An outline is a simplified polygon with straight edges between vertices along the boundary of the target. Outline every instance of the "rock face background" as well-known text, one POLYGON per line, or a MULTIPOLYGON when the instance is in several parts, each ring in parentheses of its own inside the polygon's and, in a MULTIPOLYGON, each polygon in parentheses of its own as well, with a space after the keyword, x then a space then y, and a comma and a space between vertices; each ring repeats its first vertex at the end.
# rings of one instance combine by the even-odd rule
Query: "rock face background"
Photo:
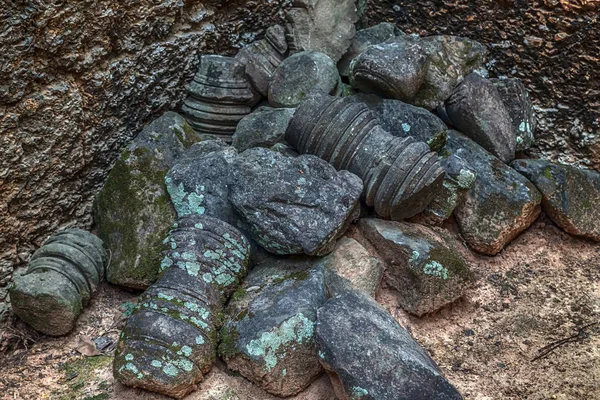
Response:
POLYGON ((265 28, 284 19, 282 11, 288 4, 287 0, 265 1, 176 0, 124 2, 112 0, 91 0, 80 2, 34 2, 25 7, 19 2, 3 3, 0 12, 0 111, 0 320, 2 315, 2 304, 14 267, 23 262, 59 226, 75 224, 87 228, 91 225, 91 203, 123 146, 151 120, 165 110, 176 108, 184 96, 184 84, 193 77, 200 53, 233 53, 241 46, 263 34, 265 28))

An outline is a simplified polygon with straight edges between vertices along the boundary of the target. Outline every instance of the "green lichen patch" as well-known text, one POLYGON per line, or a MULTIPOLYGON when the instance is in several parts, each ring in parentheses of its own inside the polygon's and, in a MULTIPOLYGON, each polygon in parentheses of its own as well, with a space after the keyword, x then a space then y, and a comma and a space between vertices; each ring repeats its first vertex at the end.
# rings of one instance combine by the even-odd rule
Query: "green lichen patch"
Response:
POLYGON ((235 326, 229 326, 225 325, 221 330, 220 335, 220 343, 218 347, 218 351, 220 356, 226 359, 230 358, 234 356, 240 352, 237 346, 239 335, 235 326))

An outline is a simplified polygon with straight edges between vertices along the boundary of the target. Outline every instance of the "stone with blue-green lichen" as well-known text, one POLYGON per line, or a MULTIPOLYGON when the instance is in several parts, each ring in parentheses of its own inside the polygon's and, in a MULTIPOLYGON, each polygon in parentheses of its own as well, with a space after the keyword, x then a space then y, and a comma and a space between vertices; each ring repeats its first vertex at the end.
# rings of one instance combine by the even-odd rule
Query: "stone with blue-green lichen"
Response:
POLYGON ((326 301, 325 268, 319 259, 303 258, 272 258, 254 268, 248 276, 240 290, 234 294, 226 310, 226 321, 222 329, 219 353, 225 360, 229 368, 240 373, 245 377, 272 394, 284 397, 296 394, 308 387, 322 372, 315 345, 314 336, 317 309, 326 301))
POLYGON ((418 316, 435 311, 461 297, 465 290, 472 284, 473 275, 468 264, 457 248, 457 242, 444 230, 411 223, 387 221, 378 219, 362 219, 359 224, 360 232, 374 247, 386 265, 384 276, 386 283, 395 290, 400 304, 407 311, 418 316))
POLYGON ((324 160, 312 155, 304 155, 294 158, 263 148, 253 148, 242 153, 236 158, 232 167, 232 182, 230 186, 229 199, 242 219, 248 226, 253 239, 269 252, 282 255, 293 254, 323 255, 332 251, 337 238, 341 237, 349 225, 358 215, 359 210, 358 201, 363 188, 362 181, 357 176, 347 171, 338 171, 324 160))
POLYGON ((437 365, 404 328, 400 326, 388 312, 367 295, 349 292, 344 295, 330 299, 318 311, 316 334, 319 358, 330 377, 338 399, 343 400, 461 400, 462 396, 446 379, 437 365))
POLYGON ((479 252, 490 255, 494 255, 501 251, 506 245, 532 224, 540 213, 542 196, 533 183, 492 155, 473 141, 460 133, 451 130, 448 135, 447 148, 450 153, 454 154, 468 162, 477 173, 477 178, 462 201, 454 210, 454 214, 462 235, 470 247, 479 252))
POLYGON ((113 371, 115 378, 125 385, 142 388, 174 397, 181 398, 196 389, 197 385, 210 370, 215 360, 223 306, 227 298, 233 293, 245 274, 250 256, 249 242, 236 228, 215 218, 193 214, 180 219, 163 242, 162 260, 160 264, 161 274, 157 282, 142 294, 120 337, 114 358, 113 371))
POLYGON ((600 173, 595 171, 582 169, 572 166, 559 164, 544 160, 529 159, 531 160, 516 160, 510 165, 517 171, 533 182, 542 194, 542 209, 554 222, 570 234, 600 241, 600 173))
POLYGON ((116 162, 96 199, 94 207, 94 216, 100 236, 104 241, 111 254, 111 260, 107 273, 107 280, 114 284, 140 289, 146 288, 156 280, 162 241, 176 217, 165 186, 164 179, 169 169, 191 144, 198 142, 200 138, 181 116, 173 112, 167 112, 142 130, 123 152, 116 162))

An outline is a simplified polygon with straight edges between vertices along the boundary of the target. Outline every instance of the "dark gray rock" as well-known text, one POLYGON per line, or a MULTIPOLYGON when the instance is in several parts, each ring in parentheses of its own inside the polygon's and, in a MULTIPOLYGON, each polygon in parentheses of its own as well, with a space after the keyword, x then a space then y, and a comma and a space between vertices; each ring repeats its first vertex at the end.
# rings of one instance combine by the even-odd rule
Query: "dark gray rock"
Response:
POLYGON ((516 170, 534 183, 542 194, 542 209, 554 222, 570 234, 600 241, 600 176, 598 172, 555 163, 544 160, 516 160, 510 165, 516 170))
POLYGON ((517 78, 508 78, 506 79, 490 79, 498 91, 510 116, 516 139, 516 151, 524 151, 530 148, 535 141, 534 134, 536 122, 533 105, 525 86, 521 80, 517 78))
POLYGON ((488 152, 472 140, 457 132, 451 130, 448 137, 447 148, 450 152, 467 161, 477 173, 477 178, 462 202, 456 207, 454 214, 462 234, 469 246, 479 252, 491 255, 497 254, 507 244, 532 224, 540 213, 541 194, 531 182, 488 152))
POLYGON ((386 264, 385 279, 389 286, 396 290, 396 294, 402 307, 410 313, 419 316, 435 311, 461 297, 473 281, 473 275, 467 263, 457 250, 457 243, 446 231, 436 228, 430 228, 417 224, 370 219, 362 219, 359 226, 364 237, 371 242, 386 264))
POLYGON ((317 356, 316 346, 314 338, 317 310, 327 300, 326 293, 324 269, 317 259, 274 259, 255 267, 245 281, 243 286, 236 292, 226 311, 226 319, 221 334, 222 341, 218 351, 226 361, 229 368, 240 373, 245 377, 265 390, 278 396, 285 397, 298 393, 306 388, 323 371, 317 356))
POLYGON ((393 37, 404 34, 392 23, 385 22, 365 29, 358 30, 347 52, 342 57, 338 63, 338 68, 342 76, 349 76, 350 72, 350 62, 368 48, 369 45, 380 44, 393 37))
POLYGON ((293 108, 278 108, 260 107, 252 113, 241 120, 233 136, 233 146, 241 152, 250 148, 257 147, 264 147, 268 148, 276 144, 284 141, 284 136, 290 121, 295 111, 293 108))
POLYGON ((425 142, 429 145, 431 150, 437 152, 444 147, 446 140, 448 128, 441 119, 432 113, 425 109, 408 104, 398 100, 388 99, 383 99, 374 95, 368 95, 360 94, 356 96, 359 100, 364 102, 376 116, 384 129, 394 136, 403 137, 412 137, 418 141, 425 142))
POLYGON ((13 311, 20 318, 35 329, 47 335, 58 336, 66 334, 74 328, 77 318, 89 301, 104 276, 108 257, 101 240, 89 232, 78 229, 66 229, 49 238, 32 256, 25 274, 17 277, 10 292, 10 298, 13 311))
POLYGON ((289 49, 293 53, 303 51, 316 51, 326 54, 336 62, 347 51, 356 32, 354 24, 359 20, 358 7, 361 0, 299 0, 293 2, 293 7, 286 14, 286 32, 289 49))
POLYGON ((141 295, 132 315, 128 319, 119 339, 113 363, 113 374, 118 381, 126 385, 145 389, 177 398, 181 398, 196 389, 197 385, 210 370, 216 358, 219 331, 224 302, 234 291, 246 273, 246 269, 250 256, 249 242, 238 230, 224 222, 210 217, 192 214, 179 220, 163 243, 164 248, 161 266, 163 272, 157 282, 141 295))
POLYGON ((365 93, 377 93, 387 97, 407 102, 412 101, 423 83, 429 67, 429 58, 420 45, 412 41, 400 41, 369 46, 366 50, 353 60, 350 66, 350 84, 356 89, 365 93))
POLYGON ((276 144, 270 147, 270 150, 277 152, 289 157, 295 157, 299 156, 299 153, 294 149, 292 147, 285 143, 276 143, 276 144))
POLYGON ((167 112, 145 128, 123 152, 112 169, 107 180, 98 195, 94 206, 94 215, 100 236, 106 244, 111 254, 111 261, 107 273, 107 280, 114 284, 140 289, 144 289, 156 280, 158 272, 157 266, 160 260, 161 243, 176 218, 175 211, 170 201, 164 181, 167 172, 190 145, 200 140, 197 134, 181 116, 173 112, 167 112))
POLYGON ((322 364, 329 374, 338 398, 344 400, 358 399, 381 400, 459 400, 463 398, 445 378, 437 365, 410 335, 380 306, 372 299, 365 295, 348 293, 342 296, 330 299, 318 312, 316 335, 319 356, 322 364))
POLYGON ((335 94, 341 84, 341 79, 334 61, 330 57, 325 54, 313 51, 300 52, 289 57, 281 63, 274 73, 270 83, 268 96, 270 105, 274 107, 283 108, 294 108, 313 90, 320 90, 326 93, 335 94))
POLYGON ((460 131, 497 157, 506 164, 515 158, 516 140, 515 131, 513 130, 510 116, 498 91, 490 81, 475 73, 468 75, 447 100, 445 104, 447 114, 455 127, 460 131))
POLYGON ((336 239, 342 235, 351 221, 358 216, 358 201, 362 188, 362 182, 358 177, 346 171, 337 172, 333 167, 317 157, 305 155, 293 158, 262 148, 254 148, 246 151, 238 156, 232 168, 233 179, 230 190, 230 201, 243 219, 248 225, 254 239, 267 250, 276 254, 296 254, 323 255, 333 250, 336 239))

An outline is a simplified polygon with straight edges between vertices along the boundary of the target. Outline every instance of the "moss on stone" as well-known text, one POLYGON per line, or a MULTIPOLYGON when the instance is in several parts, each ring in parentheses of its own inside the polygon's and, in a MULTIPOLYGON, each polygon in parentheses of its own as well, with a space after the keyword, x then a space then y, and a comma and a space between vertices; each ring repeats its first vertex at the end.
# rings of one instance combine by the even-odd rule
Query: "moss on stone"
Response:
POLYGON ((276 284, 282 283, 282 282, 290 280, 302 281, 307 279, 310 275, 308 270, 302 270, 304 271, 300 271, 288 274, 282 277, 276 277, 273 279, 273 283, 276 284))
POLYGON ((106 391, 109 389, 102 380, 98 385, 98 390, 104 392, 85 397, 83 392, 89 392, 88 389, 96 376, 102 376, 94 371, 106 369, 110 367, 113 358, 108 356, 83 357, 74 361, 66 362, 61 368, 64 374, 65 380, 65 387, 67 388, 59 393, 55 393, 60 400, 81 399, 95 400, 108 399, 109 395, 106 391))
POLYGON ((224 326, 221 330, 221 338, 220 343, 218 347, 218 352, 220 356, 226 359, 234 356, 239 353, 239 349, 237 347, 237 343, 239 335, 235 326, 224 326))

